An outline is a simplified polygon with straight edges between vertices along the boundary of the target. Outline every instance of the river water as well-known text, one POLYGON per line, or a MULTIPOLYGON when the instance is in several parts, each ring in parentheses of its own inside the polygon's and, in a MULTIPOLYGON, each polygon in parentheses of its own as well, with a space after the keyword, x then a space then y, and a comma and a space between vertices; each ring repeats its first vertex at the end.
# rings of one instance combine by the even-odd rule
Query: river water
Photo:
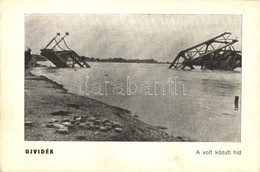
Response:
POLYGON ((31 72, 36 75, 43 75, 63 85, 70 92, 81 95, 85 95, 110 105, 117 106, 129 110, 140 119, 149 124, 167 127, 168 133, 177 136, 182 136, 205 142, 211 141, 214 142, 239 142, 241 138, 241 117, 240 108, 234 111, 234 97, 238 95, 241 99, 241 71, 213 71, 196 69, 192 71, 170 70, 167 64, 102 63, 89 63, 92 68, 68 68, 64 69, 60 68, 50 68, 44 67, 36 68, 31 72))

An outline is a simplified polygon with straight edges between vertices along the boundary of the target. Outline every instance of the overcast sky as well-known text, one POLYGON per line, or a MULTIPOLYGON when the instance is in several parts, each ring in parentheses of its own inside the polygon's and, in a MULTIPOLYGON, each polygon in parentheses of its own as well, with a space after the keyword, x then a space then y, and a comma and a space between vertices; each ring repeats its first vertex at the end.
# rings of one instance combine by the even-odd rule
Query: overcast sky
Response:
POLYGON ((44 47, 59 31, 63 37, 65 31, 71 34, 65 39, 70 48, 76 51, 79 55, 83 55, 89 57, 109 58, 120 57, 129 59, 133 58, 146 59, 152 58, 161 61, 172 61, 178 52, 203 41, 227 31, 233 32, 232 38, 237 38, 239 41, 235 47, 241 51, 241 15, 107 15, 103 14, 97 15, 84 14, 80 15, 71 15, 51 14, 47 15, 39 14, 27 14, 25 17, 25 47, 30 47, 33 53, 40 53, 40 49, 44 47))

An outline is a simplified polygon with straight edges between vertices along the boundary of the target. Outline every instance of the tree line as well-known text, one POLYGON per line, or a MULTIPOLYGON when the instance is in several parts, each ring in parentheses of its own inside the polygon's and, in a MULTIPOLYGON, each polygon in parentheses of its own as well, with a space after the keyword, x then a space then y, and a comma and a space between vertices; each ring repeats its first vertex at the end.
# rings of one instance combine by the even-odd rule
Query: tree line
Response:
POLYGON ((105 59, 101 58, 90 57, 80 56, 87 62, 112 62, 127 63, 162 63, 158 61, 153 59, 125 59, 121 57, 109 58, 105 59))

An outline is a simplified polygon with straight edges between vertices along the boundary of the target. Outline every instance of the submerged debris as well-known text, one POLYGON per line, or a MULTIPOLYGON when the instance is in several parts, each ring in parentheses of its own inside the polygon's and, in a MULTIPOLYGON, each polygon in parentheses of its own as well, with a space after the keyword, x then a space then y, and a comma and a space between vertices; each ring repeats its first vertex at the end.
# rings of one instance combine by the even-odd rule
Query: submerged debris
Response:
POLYGON ((75 67, 75 65, 78 65, 80 67, 90 68, 90 67, 83 58, 79 56, 76 52, 69 48, 67 44, 66 45, 65 37, 70 34, 67 31, 66 33, 58 42, 56 39, 59 35, 60 37, 60 33, 56 33, 58 34, 47 44, 45 48, 41 50, 41 55, 42 55, 52 62, 56 67, 63 68, 75 67), (67 49, 68 50, 61 48, 60 44, 62 41, 67 49), (53 42, 57 42, 56 43, 52 48, 48 48, 53 42), (59 51, 55 50, 55 48, 59 48, 60 49, 59 51))
POLYGON ((241 67, 241 51, 236 51, 232 45, 239 41, 236 39, 231 39, 229 38, 231 34, 230 32, 225 32, 215 37, 196 45, 181 51, 173 61, 169 67, 170 69, 173 67, 176 69, 184 69, 187 67, 191 68, 189 69, 194 69, 194 66, 200 66, 202 70, 203 69, 218 70, 227 70, 231 71, 238 67, 241 67))

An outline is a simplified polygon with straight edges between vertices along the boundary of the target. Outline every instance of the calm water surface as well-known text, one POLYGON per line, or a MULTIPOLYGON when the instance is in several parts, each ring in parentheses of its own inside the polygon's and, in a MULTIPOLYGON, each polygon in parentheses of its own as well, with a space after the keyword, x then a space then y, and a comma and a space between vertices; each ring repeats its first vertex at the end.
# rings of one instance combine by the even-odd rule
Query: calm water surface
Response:
MULTIPOLYGON (((31 72, 37 75, 43 75, 63 85, 70 92, 81 95, 88 89, 89 97, 96 99, 111 105, 121 107, 130 110, 133 114, 137 114, 141 120, 149 124, 167 127, 169 134, 188 137, 200 141, 240 141, 240 108, 238 111, 234 110, 234 97, 237 96, 241 97, 241 72, 237 71, 204 71, 197 69, 190 71, 180 71, 168 69, 168 65, 162 64, 137 64, 115 63, 90 63, 91 68, 87 69, 79 68, 74 69, 44 68, 36 68, 31 72), (134 95, 127 95, 127 90, 130 82, 135 82, 139 91, 134 95), (107 95, 92 95, 92 93, 100 91, 103 94, 105 94, 105 88, 107 95), (117 93, 121 90, 124 95, 117 95, 113 94, 113 88, 117 93), (147 87, 140 92, 140 88, 144 87, 145 82, 147 87), (148 92, 152 95, 144 95, 143 92, 148 92), (82 87, 79 93, 79 82, 82 87), (163 83, 165 89, 163 93, 163 83), (86 84, 88 88, 84 87, 86 84), (98 87, 101 86, 99 91, 98 87)), ((133 91, 136 89, 133 85, 129 88, 133 91)))

